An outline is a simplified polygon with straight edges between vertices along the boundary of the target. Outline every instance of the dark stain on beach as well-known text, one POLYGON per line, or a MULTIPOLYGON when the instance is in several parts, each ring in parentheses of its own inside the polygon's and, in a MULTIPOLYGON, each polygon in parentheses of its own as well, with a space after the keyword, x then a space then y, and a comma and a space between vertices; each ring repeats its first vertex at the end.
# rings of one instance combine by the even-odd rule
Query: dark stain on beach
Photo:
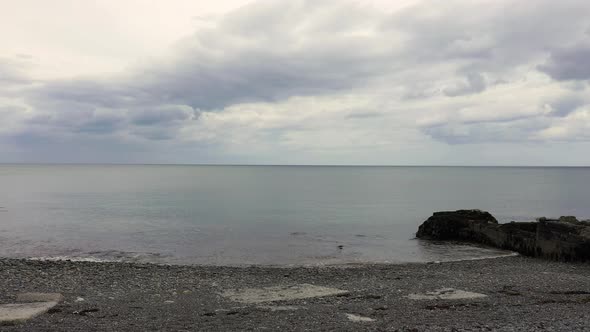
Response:
POLYGON ((365 294, 357 296, 354 298, 364 299, 368 299, 372 300, 381 299, 382 297, 381 295, 371 294, 365 294))
POLYGON ((56 308, 52 308, 47 311, 48 314, 52 314, 61 313, 62 311, 62 309, 56 308))
POLYGON ((550 291, 549 294, 564 295, 586 295, 590 294, 590 291, 578 290, 572 290, 568 291, 550 291))
POLYGON ((440 303, 442 304, 438 304, 428 305, 424 306, 424 309, 429 310, 455 310, 461 308, 479 307, 483 305, 482 304, 474 303, 456 303, 452 304, 446 303, 440 303))
POLYGON ((503 287, 501 290, 497 291, 499 293, 512 296, 521 296, 522 294, 520 291, 516 290, 515 290, 513 286, 503 286, 503 287))
POLYGON ((92 308, 90 309, 85 309, 78 311, 74 311, 73 314, 76 314, 82 316, 87 316, 88 313, 98 312, 100 310, 96 308, 92 308))

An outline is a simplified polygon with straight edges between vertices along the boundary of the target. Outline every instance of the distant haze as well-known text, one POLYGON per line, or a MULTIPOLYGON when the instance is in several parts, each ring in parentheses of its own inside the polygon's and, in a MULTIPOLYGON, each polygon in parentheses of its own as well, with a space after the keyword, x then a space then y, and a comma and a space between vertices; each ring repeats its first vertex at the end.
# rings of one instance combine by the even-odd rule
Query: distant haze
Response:
POLYGON ((590 165, 590 2, 585 0, 480 0, 419 1, 239 0, 194 1, 186 0, 73 1, 0 0, 0 162, 311 164, 486 165, 590 165))

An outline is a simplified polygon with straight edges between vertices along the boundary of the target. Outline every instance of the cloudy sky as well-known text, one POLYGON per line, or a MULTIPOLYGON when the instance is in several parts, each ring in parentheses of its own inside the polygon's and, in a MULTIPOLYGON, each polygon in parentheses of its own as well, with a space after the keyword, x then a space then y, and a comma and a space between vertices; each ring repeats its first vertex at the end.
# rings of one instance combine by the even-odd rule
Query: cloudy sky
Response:
POLYGON ((0 0, 0 162, 319 164, 462 165, 589 165, 590 157, 590 0, 447 0, 443 1, 251 0, 124 0, 81 1, 77 0, 0 0))

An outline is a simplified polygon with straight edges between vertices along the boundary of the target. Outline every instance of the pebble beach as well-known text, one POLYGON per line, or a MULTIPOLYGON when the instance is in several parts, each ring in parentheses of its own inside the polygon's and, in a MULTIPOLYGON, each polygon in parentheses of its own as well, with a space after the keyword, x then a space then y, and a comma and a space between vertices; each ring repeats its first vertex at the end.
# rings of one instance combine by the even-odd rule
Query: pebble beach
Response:
POLYGON ((283 331, 562 331, 589 331, 590 323, 587 314, 590 307, 590 265, 554 262, 517 256, 500 258, 453 262, 391 265, 377 264, 313 267, 262 267, 184 266, 170 265, 0 259, 0 303, 12 303, 18 294, 29 292, 61 293, 64 299, 49 311, 24 322, 0 326, 1 331, 283 331))

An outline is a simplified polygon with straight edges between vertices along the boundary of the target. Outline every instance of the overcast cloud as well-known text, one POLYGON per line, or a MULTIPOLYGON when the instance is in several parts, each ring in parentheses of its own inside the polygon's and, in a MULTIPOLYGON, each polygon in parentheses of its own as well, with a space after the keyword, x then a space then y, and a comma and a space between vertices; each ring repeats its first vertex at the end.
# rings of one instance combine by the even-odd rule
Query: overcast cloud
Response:
MULTIPOLYGON (((202 16, 203 7, 190 16, 194 24, 160 49, 145 46, 139 55, 129 51, 115 60, 74 40, 64 46, 59 62, 77 64, 52 74, 49 45, 46 53, 24 47, 25 38, 0 46, 0 162, 85 162, 335 164, 496 164, 588 165, 590 157, 590 109, 590 2, 582 0, 495 1, 409 1, 394 7, 385 2, 296 0, 284 1, 238 1, 210 11, 216 14, 202 16)), ((106 33, 98 42, 114 48, 126 49, 125 43, 106 33)), ((2 12, 24 12, 17 3, 0 2, 2 12)), ((22 21, 18 29, 33 29, 22 21)), ((116 25, 125 35, 126 25, 116 25)), ((84 32, 84 25, 70 27, 84 32)))

